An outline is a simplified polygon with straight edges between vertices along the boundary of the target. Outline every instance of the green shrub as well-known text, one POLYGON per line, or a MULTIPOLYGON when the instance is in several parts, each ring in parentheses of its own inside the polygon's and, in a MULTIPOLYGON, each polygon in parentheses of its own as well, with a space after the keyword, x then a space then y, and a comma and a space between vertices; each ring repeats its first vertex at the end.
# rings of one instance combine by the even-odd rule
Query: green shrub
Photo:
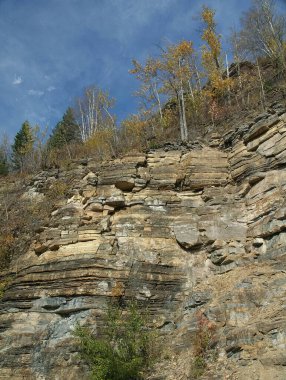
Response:
POLYGON ((207 364, 205 358, 200 356, 195 356, 192 363, 191 372, 191 379, 197 379, 201 377, 204 373, 207 366, 207 364))
POLYGON ((0 283, 0 301, 3 298, 5 290, 7 287, 12 281, 12 277, 8 277, 6 278, 1 280, 0 283))
POLYGON ((75 334, 80 340, 80 354, 82 359, 88 364, 91 374, 90 378, 93 380, 137 380, 142 379, 142 374, 151 361, 151 344, 154 337, 152 333, 147 329, 145 318, 140 314, 136 303, 133 302, 128 304, 125 310, 116 305, 112 304, 108 309, 104 323, 105 326, 102 337, 94 336, 88 328, 80 327, 76 328, 75 334))

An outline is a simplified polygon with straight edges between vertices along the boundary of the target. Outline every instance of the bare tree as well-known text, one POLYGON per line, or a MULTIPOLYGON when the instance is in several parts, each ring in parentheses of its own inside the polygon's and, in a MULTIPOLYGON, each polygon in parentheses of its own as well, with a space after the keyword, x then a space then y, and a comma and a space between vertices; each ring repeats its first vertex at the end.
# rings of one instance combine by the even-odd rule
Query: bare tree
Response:
POLYGON ((110 128, 115 129, 115 121, 114 117, 111 113, 111 109, 114 104, 114 100, 110 98, 108 93, 100 89, 95 86, 90 86, 84 90, 84 93, 82 97, 77 99, 76 104, 74 108, 75 114, 80 131, 81 137, 83 142, 87 141, 94 133, 103 129, 110 128))
POLYGON ((260 56, 266 56, 275 62, 282 64, 283 68, 286 69, 284 53, 284 42, 286 34, 286 22, 285 17, 277 12, 275 0, 252 0, 252 7, 245 13, 241 19, 241 24, 242 28, 239 34, 239 40, 240 48, 250 55, 251 57, 255 59, 260 56))

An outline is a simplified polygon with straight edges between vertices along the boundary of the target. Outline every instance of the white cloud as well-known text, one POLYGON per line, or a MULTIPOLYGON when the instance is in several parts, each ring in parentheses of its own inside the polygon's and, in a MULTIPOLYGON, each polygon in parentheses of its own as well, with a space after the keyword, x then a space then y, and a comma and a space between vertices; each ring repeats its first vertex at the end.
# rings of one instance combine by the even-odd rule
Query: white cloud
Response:
POLYGON ((49 86, 47 89, 48 92, 51 92, 55 90, 57 88, 53 86, 49 86))
POLYGON ((23 81, 21 76, 16 76, 16 74, 12 83, 14 85, 20 85, 23 81))
POLYGON ((38 96, 39 97, 43 95, 44 93, 44 91, 37 90, 31 89, 28 91, 28 95, 34 96, 38 96))

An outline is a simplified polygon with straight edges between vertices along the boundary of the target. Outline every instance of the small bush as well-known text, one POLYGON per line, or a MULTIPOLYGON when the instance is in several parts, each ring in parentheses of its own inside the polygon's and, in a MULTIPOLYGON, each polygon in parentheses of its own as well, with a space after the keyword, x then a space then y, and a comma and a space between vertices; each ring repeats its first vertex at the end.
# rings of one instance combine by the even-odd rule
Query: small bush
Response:
POLYGON ((214 342, 216 328, 215 324, 207 319, 201 311, 198 315, 198 323, 197 321, 198 327, 197 332, 194 340, 193 345, 194 356, 192 361, 191 368, 190 379, 197 379, 203 375, 207 367, 207 360, 210 359, 214 342))
POLYGON ((81 357, 88 365, 90 369, 90 379, 95 380, 137 380, 142 379, 142 374, 151 361, 151 353, 152 333, 146 327, 146 322, 144 317, 140 314, 136 303, 133 302, 128 304, 125 310, 117 305, 112 304, 108 309, 105 320, 105 326, 102 337, 94 336, 89 329, 77 326, 75 334, 80 340, 80 351, 81 357))
POLYGON ((26 252, 32 241, 35 236, 36 231, 49 217, 52 210, 52 206, 51 202, 45 199, 40 201, 31 198, 23 197, 23 190, 25 187, 25 183, 21 180, 5 184, 0 187, 0 270, 4 269, 9 267, 10 263, 21 255, 26 252))
POLYGON ((46 194, 47 197, 53 199, 59 199, 64 198, 68 195, 70 188, 70 183, 68 183, 62 180, 56 180, 48 190, 46 194))
MULTIPOLYGON (((11 259, 11 251, 13 248, 15 240, 10 231, 7 231, 6 233, 2 235, 1 233, 0 237, 0 269, 4 268, 7 266, 11 259)), ((0 232, 2 233, 3 231, 0 232)))
POLYGON ((12 279, 12 277, 8 277, 0 281, 0 301, 3 298, 5 290, 10 283, 11 283, 12 279))
POLYGON ((197 379, 203 375, 205 371, 207 365, 205 360, 204 357, 199 356, 195 356, 193 362, 192 361, 191 375, 191 379, 197 379))

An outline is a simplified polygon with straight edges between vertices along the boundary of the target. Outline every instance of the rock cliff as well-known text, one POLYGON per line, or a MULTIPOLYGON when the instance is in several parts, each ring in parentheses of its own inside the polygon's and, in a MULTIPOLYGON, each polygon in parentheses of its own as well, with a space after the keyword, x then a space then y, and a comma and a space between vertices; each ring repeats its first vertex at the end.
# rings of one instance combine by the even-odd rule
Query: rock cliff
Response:
POLYGON ((52 212, 49 223, 39 228, 30 249, 13 263, 11 273, 15 274, 1 301, 0 379, 84 379, 84 369, 79 360, 72 332, 76 323, 89 324, 95 330, 100 329, 103 311, 110 297, 134 298, 143 304, 147 303, 155 326, 169 341, 169 356, 162 357, 150 379, 191 379, 190 370, 193 343, 197 328, 198 310, 216 326, 217 356, 204 375, 204 379, 273 379, 284 380, 286 376, 286 172, 286 110, 276 103, 265 113, 260 115, 250 123, 237 126, 223 136, 213 135, 208 142, 186 145, 171 145, 143 154, 136 153, 100 165, 90 160, 75 163, 69 170, 52 170, 39 173, 26 190, 26 196, 32 197, 36 203, 56 181, 69 182, 71 197, 52 212))

